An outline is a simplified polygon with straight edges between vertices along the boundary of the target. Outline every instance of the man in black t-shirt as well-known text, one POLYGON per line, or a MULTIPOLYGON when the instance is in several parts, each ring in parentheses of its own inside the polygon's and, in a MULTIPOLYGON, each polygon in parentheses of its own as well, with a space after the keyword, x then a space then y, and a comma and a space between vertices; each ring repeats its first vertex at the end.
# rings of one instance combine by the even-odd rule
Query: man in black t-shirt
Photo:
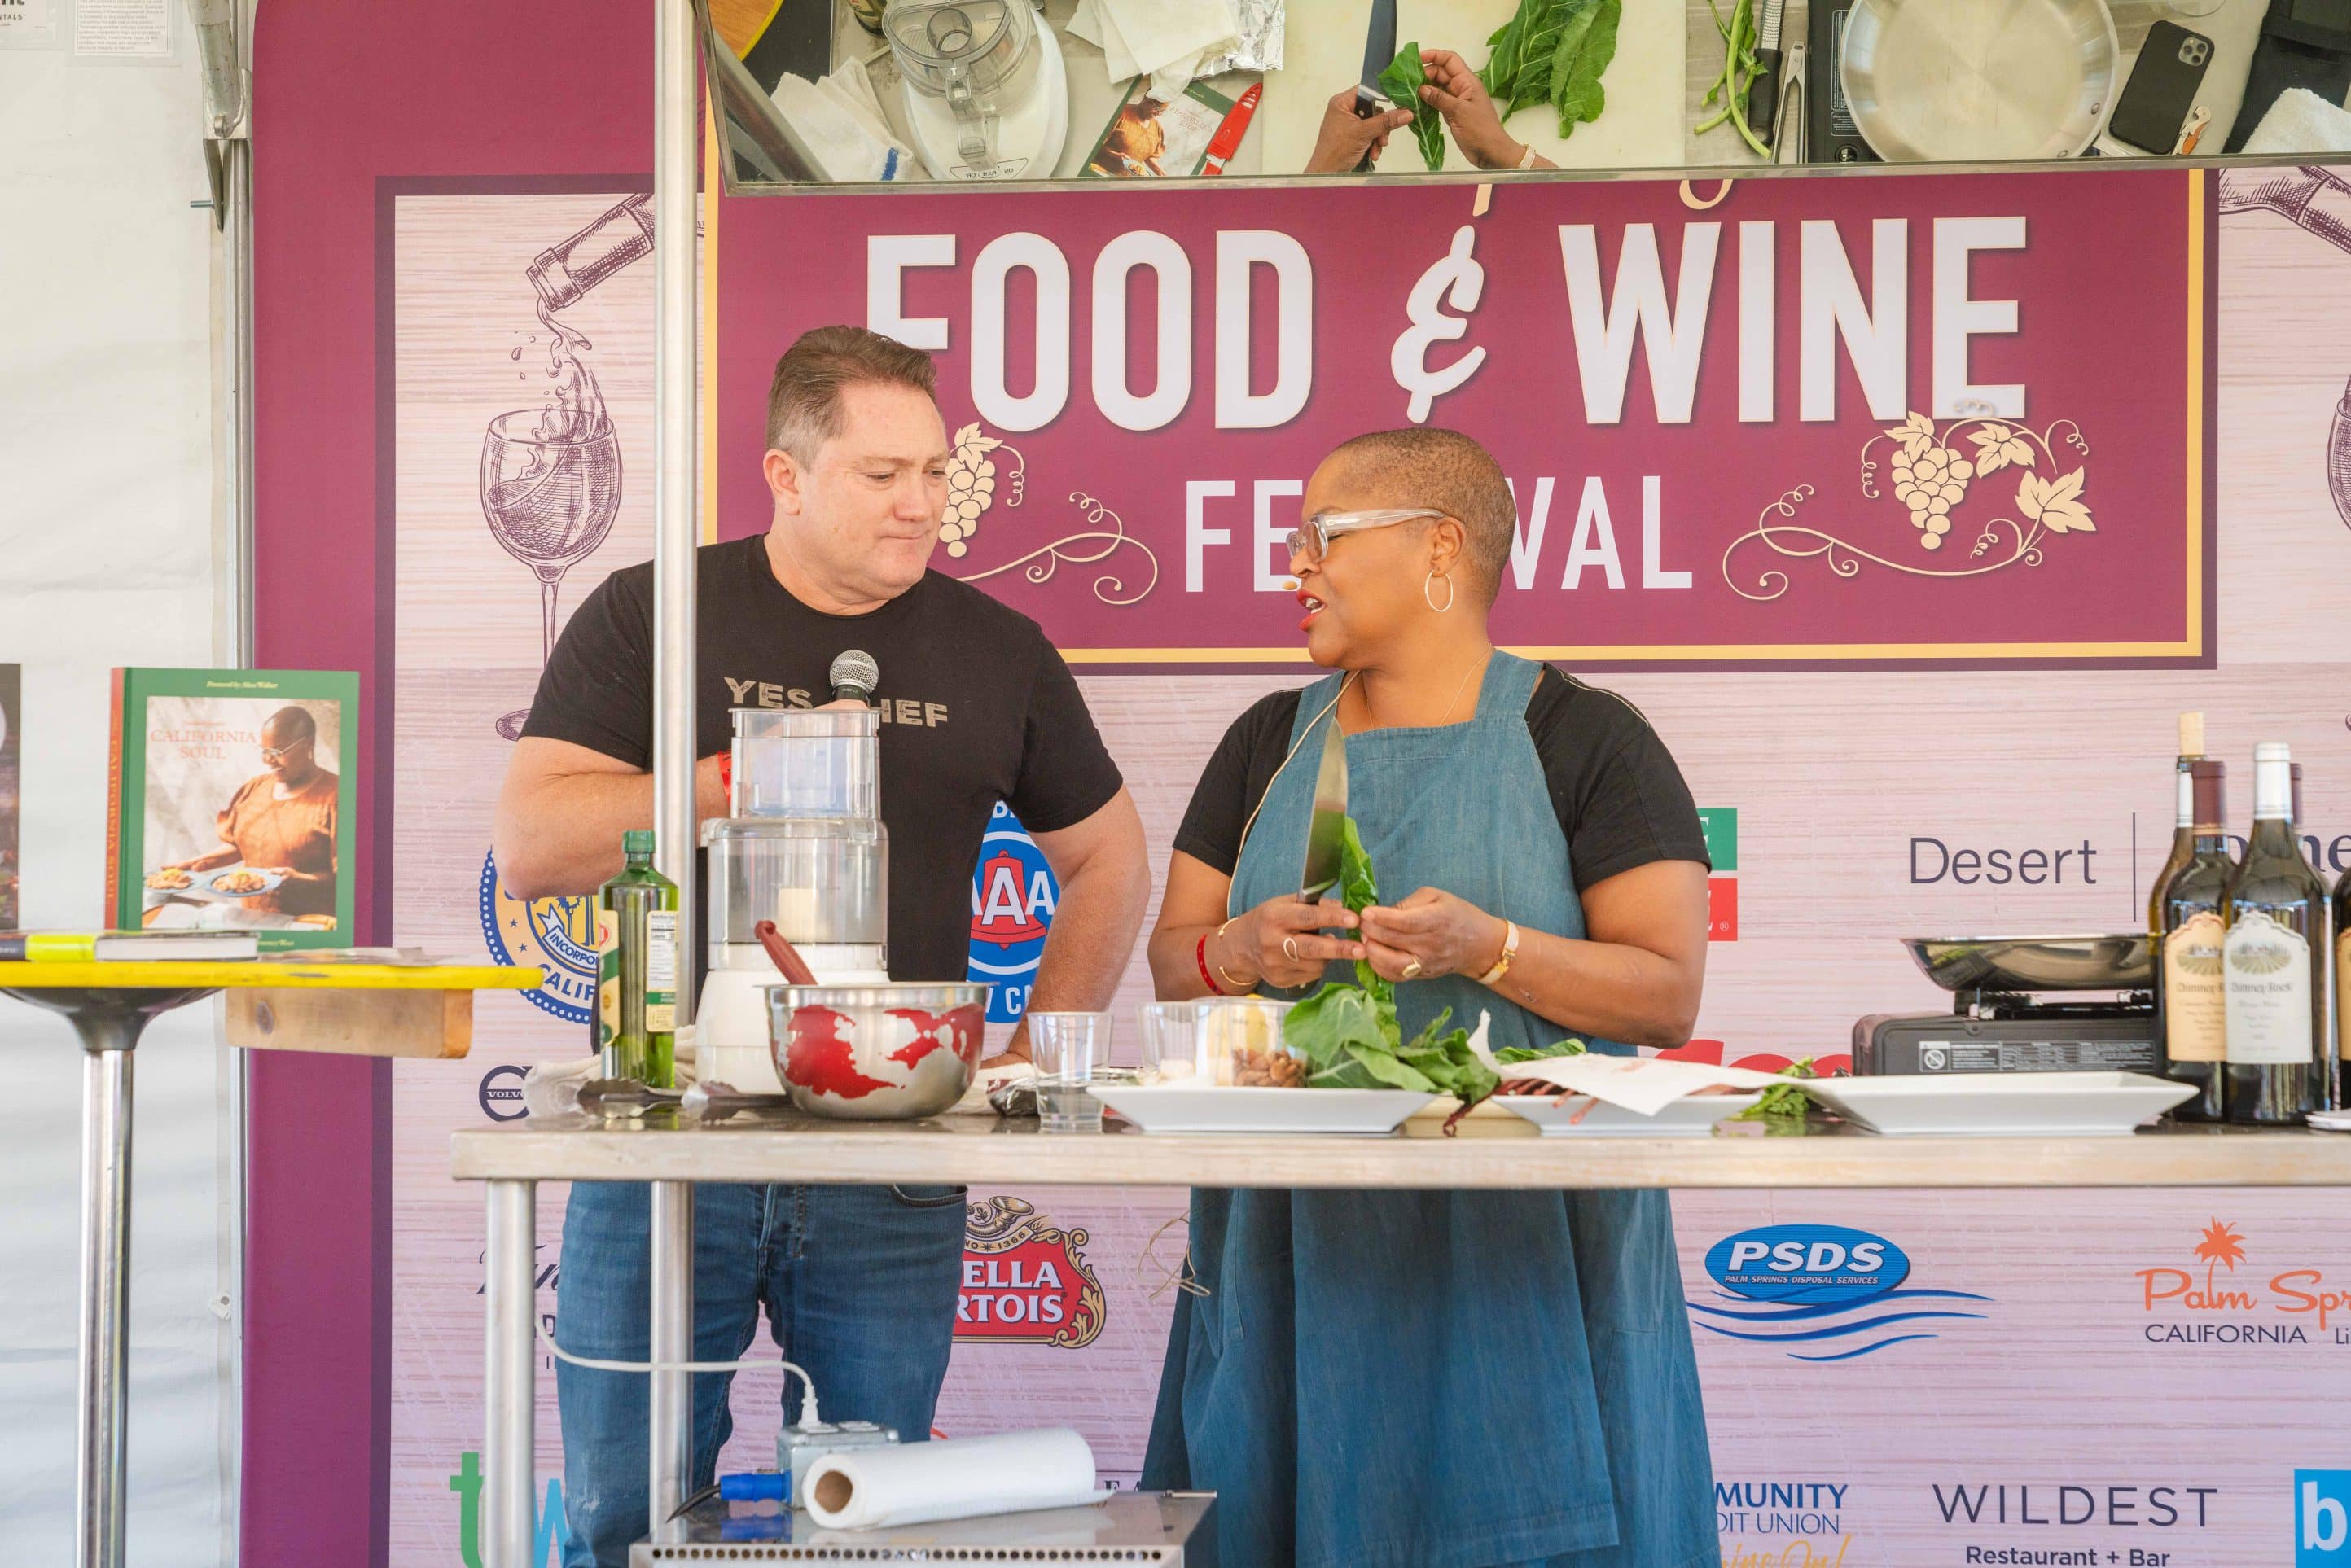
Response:
MULTIPOLYGON (((994 805, 1005 801, 1031 833, 1062 887, 1029 1003, 1045 1010, 1106 1006, 1138 933, 1150 883, 1141 821, 1064 662, 1033 621, 927 566, 946 505, 948 444, 928 356, 860 328, 837 326, 807 333, 779 359, 770 394, 765 472, 774 502, 770 532, 698 552, 696 816, 728 815, 718 763, 732 737, 731 708, 820 706, 836 655, 861 647, 880 663, 882 810, 890 840, 888 947, 894 981, 959 981, 967 974, 970 879, 994 805)), ((700 1186, 695 1189, 695 1360, 732 1360, 749 1345, 764 1303, 774 1337, 816 1383, 828 1419, 876 1419, 912 1441, 926 1437, 953 1336, 965 1226, 961 1189, 700 1186)), ((501 880, 519 898, 589 893, 622 867, 622 833, 652 824, 652 571, 643 566, 615 573, 576 611, 547 666, 498 805, 495 847, 501 880)), ((629 1544, 648 1532, 645 1377, 559 1364, 569 1568, 625 1563, 629 1544)), ((576 1183, 566 1216, 558 1314, 566 1350, 597 1358, 642 1360, 648 1346, 647 1189, 638 1184, 576 1183)), ((695 1380, 695 1486, 706 1485, 729 1429, 726 1376, 695 1380)))

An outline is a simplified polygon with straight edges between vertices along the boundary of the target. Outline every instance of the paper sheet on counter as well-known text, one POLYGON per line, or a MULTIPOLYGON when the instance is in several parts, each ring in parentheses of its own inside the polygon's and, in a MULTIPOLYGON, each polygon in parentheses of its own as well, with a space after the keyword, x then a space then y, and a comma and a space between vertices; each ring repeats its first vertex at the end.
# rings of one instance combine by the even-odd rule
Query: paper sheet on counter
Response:
POLYGON ((1678 1060, 1584 1054, 1505 1064, 1497 1068, 1507 1078, 1537 1079, 1645 1116, 1653 1116, 1668 1104, 1705 1087, 1720 1086, 1741 1091, 1758 1090, 1788 1081, 1776 1074, 1678 1060))

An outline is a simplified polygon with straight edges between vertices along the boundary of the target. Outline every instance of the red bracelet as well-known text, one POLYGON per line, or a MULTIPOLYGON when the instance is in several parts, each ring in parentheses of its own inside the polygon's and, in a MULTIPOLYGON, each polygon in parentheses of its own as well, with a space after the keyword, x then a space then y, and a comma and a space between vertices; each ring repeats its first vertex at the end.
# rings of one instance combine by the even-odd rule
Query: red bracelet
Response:
POLYGON ((1201 978, 1211 994, 1220 996, 1228 994, 1217 984, 1206 958, 1206 944, 1211 933, 1204 931, 1196 947, 1196 960, 1201 978))

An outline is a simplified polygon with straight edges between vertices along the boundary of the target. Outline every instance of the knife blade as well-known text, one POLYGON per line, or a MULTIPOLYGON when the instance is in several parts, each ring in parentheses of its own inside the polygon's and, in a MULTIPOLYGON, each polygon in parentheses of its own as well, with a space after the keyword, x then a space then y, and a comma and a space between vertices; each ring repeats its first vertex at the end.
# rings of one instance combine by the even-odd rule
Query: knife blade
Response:
POLYGON ((1340 881, 1343 827, 1347 813, 1348 782, 1344 738, 1334 712, 1330 718, 1317 774, 1300 895, 1302 901, 1316 902, 1340 881))
MULTIPOLYGON (((1389 103, 1378 82, 1381 75, 1394 61, 1396 51, 1397 21, 1395 0, 1372 0, 1364 58, 1353 109, 1359 119, 1385 112, 1389 103)), ((1354 171, 1369 171, 1373 166, 1368 150, 1354 171)), ((1418 104, 1400 104, 1392 107, 1418 110, 1418 104)))
POLYGON ((1750 86, 1746 119, 1756 138, 1769 147, 1774 143, 1782 57, 1782 44, 1784 0, 1760 0, 1755 56, 1759 68, 1750 86))

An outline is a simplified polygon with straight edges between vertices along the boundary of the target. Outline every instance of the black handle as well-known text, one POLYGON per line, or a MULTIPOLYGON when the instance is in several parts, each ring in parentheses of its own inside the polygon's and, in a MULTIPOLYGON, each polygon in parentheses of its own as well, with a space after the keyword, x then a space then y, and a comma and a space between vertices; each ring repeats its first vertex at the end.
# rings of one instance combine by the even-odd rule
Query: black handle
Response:
POLYGON ((1767 146, 1773 145, 1779 95, 1782 51, 1766 48, 1757 52, 1759 70, 1750 86, 1746 113, 1747 124, 1758 140, 1767 146))
MULTIPOLYGON (((1385 114, 1381 100, 1372 98, 1359 88, 1353 107, 1356 117, 1360 119, 1385 114)), ((1355 173, 1372 171, 1374 168, 1373 157, 1368 147, 1354 170, 1355 173)))

